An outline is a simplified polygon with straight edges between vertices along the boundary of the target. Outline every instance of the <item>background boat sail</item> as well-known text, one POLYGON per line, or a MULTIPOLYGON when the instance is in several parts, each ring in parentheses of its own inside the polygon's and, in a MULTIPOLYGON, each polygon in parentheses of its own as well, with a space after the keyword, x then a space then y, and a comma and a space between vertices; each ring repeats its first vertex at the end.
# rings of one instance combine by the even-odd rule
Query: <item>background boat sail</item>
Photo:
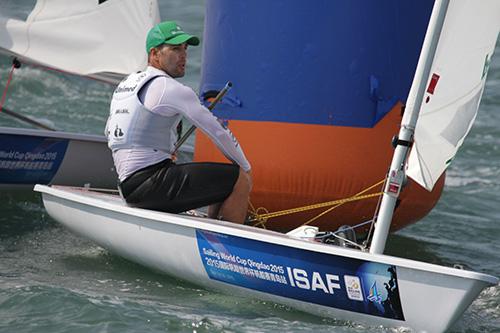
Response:
MULTIPOLYGON (((116 85, 126 74, 145 68, 147 60, 143 45, 147 31, 160 20, 157 0, 126 0, 122 1, 110 0, 105 1, 83 0, 68 5, 67 1, 55 0, 39 0, 25 21, 9 15, 9 3, 0 4, 0 52, 16 58, 23 63, 94 79, 116 85)), ((105 138, 101 135, 87 135, 55 131, 0 127, 0 187, 5 189, 20 188, 29 188, 38 183, 49 183, 81 186, 87 184, 96 187, 115 188, 117 178, 110 153, 105 138)), ((68 103, 68 113, 72 112, 70 103, 68 103)), ((17 80, 14 74, 13 86, 17 80)))
MULTIPOLYGON (((491 275, 383 255, 385 244, 377 239, 381 229, 387 237, 389 227, 376 224, 375 247, 368 252, 321 243, 319 238, 304 240, 271 231, 213 220, 144 210, 128 207, 117 197, 73 188, 36 186, 35 190, 41 192, 47 210, 55 219, 75 232, 91 239, 106 248, 129 259, 174 276, 211 288, 285 304, 315 314, 377 326, 404 328, 425 332, 446 332, 484 288, 497 285, 499 280, 491 275)), ((431 99, 441 94, 434 77, 442 70, 441 75, 461 70, 470 73, 471 82, 463 85, 470 87, 448 95, 444 87, 442 96, 457 96, 454 110, 462 111, 466 104, 468 117, 459 117, 469 121, 479 105, 480 93, 484 87, 487 65, 479 66, 478 58, 490 58, 498 38, 500 5, 495 1, 464 1, 436 1, 410 95, 408 111, 405 115, 383 202, 391 201, 392 209, 403 184, 404 161, 412 138, 414 126, 422 102, 432 103, 431 99), (439 50, 447 47, 447 37, 456 24, 475 21, 479 16, 484 29, 471 29, 472 33, 456 37, 451 44, 469 44, 463 47, 464 53, 472 52, 473 56, 464 56, 465 62, 446 62, 447 71, 430 65, 439 63, 439 50), (433 94, 428 101, 426 94, 433 94)), ((470 126, 459 126, 455 137, 463 139, 470 126)), ((388 217, 383 206, 381 212, 388 217)), ((449 139, 449 131, 443 131, 449 139)))

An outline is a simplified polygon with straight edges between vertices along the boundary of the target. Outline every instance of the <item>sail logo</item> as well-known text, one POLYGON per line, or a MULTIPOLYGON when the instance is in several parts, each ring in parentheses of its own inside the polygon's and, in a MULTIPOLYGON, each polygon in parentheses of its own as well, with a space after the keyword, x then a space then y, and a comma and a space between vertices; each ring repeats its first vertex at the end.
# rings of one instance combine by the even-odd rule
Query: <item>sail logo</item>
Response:
POLYGON ((434 94, 434 92, 440 78, 440 75, 433 73, 427 89, 427 93, 432 94, 434 94))
POLYGON ((429 103, 430 101, 430 95, 434 95, 435 90, 437 85, 440 78, 440 75, 436 74, 438 73, 433 73, 430 80, 429 84, 426 91, 429 95, 427 95, 425 102, 425 103, 429 103))
POLYGON ((349 299, 359 301, 364 301, 363 293, 361 287, 361 282, 358 276, 345 275, 344 280, 346 288, 347 295, 349 299))
POLYGON ((372 302, 379 303, 381 303, 382 299, 382 297, 378 292, 376 282, 376 280, 371 287, 370 290, 369 294, 367 297, 368 300, 372 302))

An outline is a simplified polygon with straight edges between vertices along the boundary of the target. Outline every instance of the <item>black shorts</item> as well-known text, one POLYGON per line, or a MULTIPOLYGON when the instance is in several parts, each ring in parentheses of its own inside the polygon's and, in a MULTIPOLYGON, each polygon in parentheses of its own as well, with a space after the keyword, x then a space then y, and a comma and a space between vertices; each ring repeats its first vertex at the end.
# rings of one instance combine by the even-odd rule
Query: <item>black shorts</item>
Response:
POLYGON ((232 192, 239 175, 239 166, 233 164, 219 163, 194 163, 176 164, 169 159, 139 170, 135 172, 119 184, 120 190, 128 205, 130 206, 173 213, 178 213, 213 204, 223 202, 232 192))

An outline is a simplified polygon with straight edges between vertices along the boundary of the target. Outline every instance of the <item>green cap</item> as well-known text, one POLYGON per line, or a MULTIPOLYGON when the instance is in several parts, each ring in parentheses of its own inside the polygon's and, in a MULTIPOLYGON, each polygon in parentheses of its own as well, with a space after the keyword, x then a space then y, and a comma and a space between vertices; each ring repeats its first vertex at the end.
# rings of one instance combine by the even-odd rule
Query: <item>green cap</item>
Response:
POLYGON ((200 42, 199 38, 195 36, 185 33, 182 29, 176 22, 172 21, 165 21, 154 26, 148 33, 146 41, 146 48, 147 54, 153 48, 158 46, 162 44, 177 45, 184 43, 195 46, 199 44, 200 42))

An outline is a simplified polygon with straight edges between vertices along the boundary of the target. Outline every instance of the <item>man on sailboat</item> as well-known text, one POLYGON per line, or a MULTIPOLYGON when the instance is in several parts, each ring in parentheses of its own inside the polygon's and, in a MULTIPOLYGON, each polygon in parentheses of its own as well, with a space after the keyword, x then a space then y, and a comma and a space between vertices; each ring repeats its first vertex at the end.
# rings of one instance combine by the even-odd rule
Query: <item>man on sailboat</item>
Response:
POLYGON ((147 35, 146 48, 148 55, 148 66, 145 71, 131 74, 118 85, 111 100, 110 112, 105 131, 119 178, 119 190, 129 206, 177 213, 209 205, 209 217, 240 223, 244 222, 247 211, 249 194, 252 186, 251 167, 236 139, 228 129, 222 126, 213 114, 201 104, 195 92, 174 79, 184 76, 186 63, 188 45, 199 45, 199 38, 185 33, 174 21, 165 21, 152 28, 147 35), (183 116, 203 131, 232 163, 197 163, 175 164, 172 157, 177 136, 176 128, 183 116))

